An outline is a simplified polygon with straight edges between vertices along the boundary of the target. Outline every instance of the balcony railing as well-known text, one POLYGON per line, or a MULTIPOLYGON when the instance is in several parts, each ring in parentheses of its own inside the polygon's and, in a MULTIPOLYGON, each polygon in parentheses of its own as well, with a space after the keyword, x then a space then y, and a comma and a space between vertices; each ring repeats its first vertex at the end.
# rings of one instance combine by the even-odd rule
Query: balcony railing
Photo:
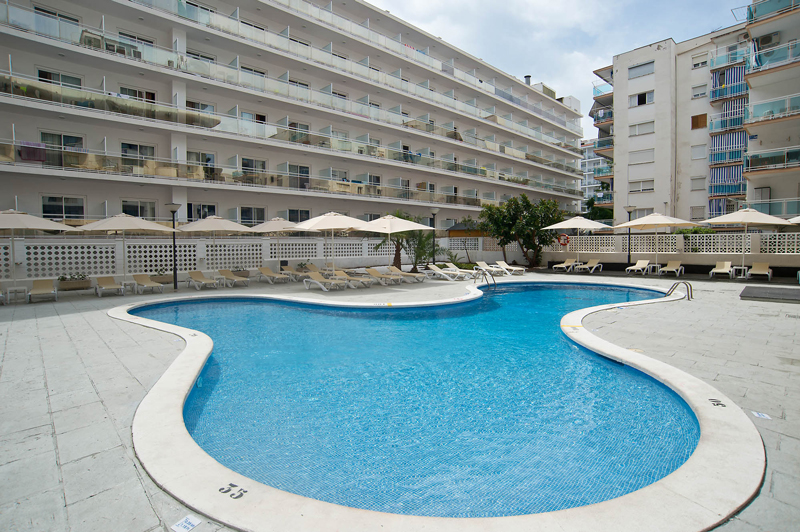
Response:
POLYGON ((593 97, 605 96, 613 93, 613 86, 606 82, 597 83, 597 81, 593 86, 593 97))
POLYGON ((726 85, 712 89, 710 95, 710 100, 712 101, 737 96, 741 96, 747 94, 749 89, 746 82, 739 82, 732 84, 726 85))
POLYGON ((709 185, 708 191, 709 195, 714 197, 725 196, 742 196, 746 194, 747 185, 745 180, 737 183, 715 184, 709 185))
POLYGON ((614 175, 614 170, 613 166, 600 166, 602 167, 597 167, 593 169, 593 171, 595 178, 609 177, 614 175))
POLYGON ((745 74, 750 74, 789 64, 800 61, 800 46, 796 41, 782 45, 759 51, 753 54, 747 56, 745 64, 745 74))
POLYGON ((608 137, 604 138, 595 140, 595 151, 613 148, 614 146, 614 137, 608 137))
POLYGON ((709 118, 709 122, 708 126, 709 132, 720 132, 735 129, 739 129, 743 127, 744 114, 741 112, 734 114, 727 112, 711 115, 709 118))
POLYGON ((783 198, 764 201, 748 201, 744 202, 744 206, 748 208, 752 208, 766 214, 782 217, 792 217, 800 215, 800 198, 783 198))
POLYGON ((743 156, 746 146, 742 146, 737 148, 731 148, 712 150, 709 154, 709 165, 716 165, 742 161, 743 156))
POLYGON ((594 121, 594 125, 598 125, 604 123, 613 121, 613 108, 608 107, 600 109, 597 109, 592 112, 592 116, 594 121))
POLYGON ((746 41, 735 45, 717 49, 711 52, 709 65, 710 69, 718 69, 742 62, 745 60, 750 48, 749 41, 746 41))
POLYGON ((758 122, 800 114, 800 94, 793 95, 757 102, 750 102, 745 109, 744 119, 746 123, 750 124, 758 122))
MULTIPOLYGON (((475 166, 458 164, 448 159, 428 157, 390 147, 352 140, 345 140, 320 133, 314 133, 291 128, 286 125, 256 122, 225 114, 210 113, 180 108, 169 104, 133 99, 117 94, 57 84, 26 76, 11 75, 0 70, 0 94, 9 94, 14 97, 38 100, 57 105, 117 114, 204 128, 214 131, 254 138, 304 144, 339 152, 353 153, 457 172, 475 176, 497 179, 498 173, 475 166)), ((581 176, 580 170, 566 164, 487 141, 476 141, 485 149, 581 176)), ((423 128, 420 121, 410 121, 403 125, 423 128)), ((287 90, 304 90, 288 84, 287 90)))
MULTIPOLYGON (((197 59, 170 49, 147 45, 89 26, 73 23, 11 4, 0 4, 0 24, 5 24, 67 43, 105 51, 115 56, 168 68, 256 91, 272 96, 284 97, 346 112, 370 119, 401 125, 408 120, 399 113, 376 109, 363 112, 367 105, 340 98, 325 92, 289 84, 287 79, 275 79, 244 71, 227 64, 197 59)), ((284 36, 269 34, 277 39, 276 43, 283 45, 281 49, 289 53, 306 52, 309 59, 350 73, 459 111, 482 120, 487 120, 526 137, 531 138, 566 149, 578 155, 582 154, 577 141, 568 141, 566 137, 558 138, 545 134, 538 130, 501 117, 464 102, 459 101, 389 74, 375 71, 359 63, 344 60, 328 51, 306 47, 289 40, 284 36)))
POLYGON ((795 168, 800 167, 800 146, 795 146, 786 148, 774 150, 767 150, 746 154, 744 158, 744 172, 750 172, 765 170, 795 168))
POLYGON ((603 193, 597 193, 591 197, 595 200, 595 205, 605 205, 614 203, 614 196, 613 192, 601 192, 603 193))
MULTIPOLYGON (((330 25, 434 69, 490 94, 495 95, 581 135, 583 131, 578 124, 566 118, 566 113, 560 115, 544 109, 539 102, 533 104, 514 96, 511 91, 498 88, 490 83, 485 83, 472 74, 456 68, 451 61, 445 62, 436 59, 397 40, 385 36, 366 27, 307 2, 294 0, 272 0, 277 4, 312 17, 326 25, 330 25)), ((282 50, 299 56, 313 56, 315 50, 331 56, 330 51, 291 41, 287 35, 278 34, 243 23, 237 18, 207 11, 178 0, 130 0, 133 2, 191 20, 201 25, 219 30, 242 39, 282 50)), ((339 60, 334 62, 340 65, 350 64, 345 70, 350 71, 359 63, 333 56, 339 60)))
POLYGON ((762 0, 753 3, 747 6, 747 22, 750 24, 770 17, 775 16, 800 7, 800 0, 762 0))

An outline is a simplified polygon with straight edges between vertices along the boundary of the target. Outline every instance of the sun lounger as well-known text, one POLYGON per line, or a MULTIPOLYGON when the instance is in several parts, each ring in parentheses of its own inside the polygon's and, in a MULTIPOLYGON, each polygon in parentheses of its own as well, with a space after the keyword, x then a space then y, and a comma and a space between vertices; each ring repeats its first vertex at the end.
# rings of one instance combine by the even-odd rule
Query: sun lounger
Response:
POLYGON ((53 295, 56 302, 58 299, 58 293, 53 281, 51 280, 34 280, 32 288, 28 293, 28 303, 32 302, 32 296, 40 296, 53 295))
POLYGON ((678 277, 684 273, 684 268, 681 264, 681 261, 669 261, 665 267, 659 268, 658 275, 661 276, 662 274, 673 273, 678 277))
POLYGON ((352 288, 356 288, 359 285, 368 289, 375 281, 373 278, 364 276, 351 276, 344 271, 339 270, 335 270, 331 279, 346 280, 352 288))
POLYGON ((750 269, 747 274, 747 278, 750 279, 752 275, 766 275, 769 281, 771 282, 772 270, 767 263, 753 263, 753 265, 750 269))
POLYGON ((495 266, 489 266, 486 262, 482 261, 476 261, 476 265, 473 270, 479 270, 500 276, 508 274, 509 273, 499 267, 495 266))
POLYGON ((557 264, 552 267, 553 272, 561 270, 566 273, 572 271, 573 267, 574 267, 577 260, 573 258, 569 259, 566 259, 563 263, 557 264))
POLYGON ((715 268, 708 273, 710 278, 717 274, 728 274, 729 278, 733 278, 733 274, 732 263, 729 261, 725 262, 721 261, 717 262, 715 268))
POLYGON ((467 277, 467 275, 459 272, 448 271, 444 271, 434 264, 429 264, 428 268, 433 271, 434 275, 438 278, 443 279, 450 281, 465 280, 467 277))
POLYGON ((191 271, 187 280, 187 288, 190 286, 194 286, 196 290, 200 290, 203 286, 210 286, 218 289, 218 285, 216 281, 205 276, 199 271, 191 271))
POLYGON ((219 275, 223 277, 223 283, 226 285, 230 284, 231 287, 235 286, 236 283, 239 282, 246 286, 249 286, 249 278, 234 275, 231 270, 223 269, 218 270, 219 275))
POLYGON ((649 260, 638 260, 636 264, 625 269, 626 274, 636 273, 640 273, 644 276, 647 272, 648 267, 650 262, 649 260))
POLYGON ((291 278, 292 281, 296 282, 309 277, 307 273, 302 273, 297 271, 291 266, 282 266, 282 271, 291 278))
MULTIPOLYGON (((330 289, 343 289, 348 285, 348 281, 339 279, 326 279, 318 272, 310 272, 307 279, 302 280, 306 289, 310 289, 311 285, 318 285, 323 291, 327 291, 330 289)), ((351 287, 355 288, 352 284, 351 287)))
POLYGON ((322 270, 313 264, 310 263, 306 265, 306 269, 310 272, 318 273, 323 276, 328 275, 332 273, 332 271, 328 271, 322 270))
POLYGON ((258 267, 259 274, 258 281, 262 281, 262 278, 267 280, 270 284, 274 284, 275 281, 280 281, 287 282, 290 280, 290 276, 273 272, 270 267, 258 267))
POLYGON ((399 284, 403 282, 403 277, 399 275, 393 274, 384 274, 380 272, 374 268, 367 268, 366 270, 367 274, 379 282, 383 285, 386 285, 390 283, 395 283, 399 284))
POLYGON ((590 273, 594 273, 595 270, 598 269, 602 272, 603 265, 599 263, 599 259, 590 259, 586 264, 575 266, 574 269, 575 272, 582 272, 584 271, 590 273))
POLYGON ((509 275, 524 275, 525 271, 525 268, 521 267, 508 265, 505 261, 496 261, 497 266, 504 270, 509 275))
POLYGON ((150 288, 153 293, 155 289, 159 289, 160 292, 163 293, 164 285, 153 281, 147 275, 141 274, 134 274, 133 277, 136 287, 137 292, 144 293, 145 288, 150 288))
POLYGON ((102 297, 103 291, 115 291, 119 293, 119 295, 124 295, 124 287, 121 285, 116 283, 113 277, 98 277, 96 280, 95 290, 98 297, 102 297))
POLYGON ((428 277, 424 274, 420 273, 415 273, 405 272, 399 269, 394 266, 390 266, 389 269, 391 273, 402 276, 403 279, 408 282, 422 282, 428 277))
POLYGON ((453 263, 449 262, 444 263, 448 268, 441 268, 445 272, 452 273, 450 272, 460 273, 464 274, 467 278, 472 278, 478 273, 474 270, 461 269, 453 263))

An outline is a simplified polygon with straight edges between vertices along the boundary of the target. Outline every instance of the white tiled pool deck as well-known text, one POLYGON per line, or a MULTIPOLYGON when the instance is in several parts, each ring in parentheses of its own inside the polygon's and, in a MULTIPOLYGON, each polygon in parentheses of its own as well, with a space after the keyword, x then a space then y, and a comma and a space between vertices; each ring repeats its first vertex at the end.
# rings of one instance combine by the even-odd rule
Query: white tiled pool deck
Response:
MULTIPOLYGON (((95 297, 88 295, 65 295, 61 301, 0 307, 0 341, 3 345, 0 372, 0 476, 7 486, 0 498, 0 530, 142 531, 167 530, 186 515, 197 515, 154 485, 133 454, 130 425, 139 402, 185 346, 176 336, 110 318, 106 311, 121 304, 162 299, 161 295, 95 297)), ((727 531, 795 531, 800 520, 800 344, 800 305, 739 301, 743 283, 693 281, 696 300, 659 305, 647 305, 589 315, 583 322, 585 328, 602 338, 681 369, 719 389, 738 404, 757 425, 767 449, 767 474, 760 495, 736 517, 717 529, 727 531), (773 419, 755 419, 751 411, 766 413, 773 419)), ((295 283, 287 287, 269 285, 220 290, 227 295, 264 293, 293 295, 315 301, 353 301, 379 303, 445 299, 463 295, 466 283, 428 282, 337 293, 307 292, 295 283)), ((625 283, 669 287, 673 279, 625 278, 625 283)), ((226 528, 202 518, 198 531, 222 530, 226 528)), ((527 274, 525 280, 554 279, 551 275, 527 274)), ((619 282, 618 278, 593 278, 594 281, 619 282)), ((179 295, 198 295, 194 290, 182 289, 179 295)))

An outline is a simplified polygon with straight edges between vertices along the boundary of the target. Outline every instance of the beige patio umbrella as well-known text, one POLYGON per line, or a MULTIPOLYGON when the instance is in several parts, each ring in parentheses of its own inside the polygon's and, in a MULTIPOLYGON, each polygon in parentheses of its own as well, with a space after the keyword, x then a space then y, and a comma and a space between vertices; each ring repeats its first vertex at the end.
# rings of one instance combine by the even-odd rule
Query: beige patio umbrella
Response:
POLYGON ((791 223, 794 224, 800 224, 800 216, 798 216, 787 220, 791 223))
MULTIPOLYGON (((609 229, 610 226, 580 216, 576 216, 564 221, 542 228, 545 230, 552 230, 575 229, 579 232, 582 230, 585 231, 601 229, 609 229)), ((577 252, 577 259, 579 262, 579 249, 577 252)))
POLYGON ((158 232, 169 233, 178 232, 175 229, 150 221, 123 213, 121 213, 102 220, 84 225, 75 230, 86 232, 96 231, 113 232, 121 232, 123 243, 123 277, 127 276, 127 251, 125 243, 125 238, 126 232, 158 232))
MULTIPOLYGON (((286 232, 299 231, 301 230, 296 229, 297 224, 279 217, 275 217, 268 221, 250 228, 253 233, 272 234, 276 235, 278 264, 280 265, 281 260, 280 245, 280 234, 286 232)), ((318 232, 315 230, 304 230, 308 232, 318 232)))
POLYGON ((335 212, 330 212, 297 224, 295 229, 304 231, 309 230, 326 231, 330 231, 332 239, 331 254, 332 252, 331 262, 335 269, 335 260, 334 231, 362 230, 363 225, 367 222, 335 212))
MULTIPOLYGON (((369 222, 363 222, 360 230, 390 235, 396 233, 409 231, 424 230, 432 231, 435 228, 412 221, 390 215, 386 215, 369 222)), ((393 261, 390 255, 390 264, 393 261)))
MULTIPOLYGON (((732 213, 705 220, 700 223, 714 225, 744 225, 744 234, 747 235, 747 229, 749 225, 762 226, 779 226, 792 225, 792 222, 773 216, 766 214, 751 208, 745 208, 732 213)), ((742 262, 742 267, 744 267, 746 246, 743 241, 742 262)))
POLYGON ((11 230, 11 241, 10 239, 12 261, 11 268, 13 286, 16 287, 17 283, 14 238, 16 230, 62 231, 76 231, 72 227, 54 222, 19 211, 10 208, 10 210, 0 211, 0 229, 6 229, 11 230))
POLYGON ((217 267, 216 244, 215 240, 217 232, 230 233, 240 233, 238 232, 248 233, 253 232, 251 228, 235 222, 216 216, 210 216, 181 226, 181 231, 186 232, 208 232, 212 233, 212 244, 214 251, 214 267, 217 267))
POLYGON ((653 213, 619 225, 614 226, 614 229, 625 229, 629 228, 633 229, 648 230, 652 229, 655 230, 656 240, 656 257, 655 262, 658 263, 658 248, 659 238, 658 229, 662 227, 666 228, 671 227, 693 227, 698 225, 697 223, 656 213, 653 213))

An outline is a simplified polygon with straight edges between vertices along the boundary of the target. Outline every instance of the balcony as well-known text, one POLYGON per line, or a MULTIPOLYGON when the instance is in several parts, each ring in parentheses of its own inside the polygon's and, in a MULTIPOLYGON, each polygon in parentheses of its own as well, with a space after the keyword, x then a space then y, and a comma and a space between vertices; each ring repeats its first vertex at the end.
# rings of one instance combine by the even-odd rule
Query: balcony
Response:
POLYGON ((715 184, 709 185, 708 191, 709 197, 741 196, 745 196, 747 187, 746 181, 740 181, 742 182, 735 183, 715 184))
POLYGON ((593 169, 594 178, 600 180, 613 178, 614 174, 614 166, 601 166, 593 169))
POLYGON ((613 95, 613 87, 610 83, 598 81, 593 84, 593 98, 596 99, 613 95))
POLYGON ((779 15, 800 7, 800 0, 762 0, 753 3, 747 6, 747 23, 751 24, 762 21, 768 18, 779 15))
POLYGON ((710 95, 710 101, 720 100, 724 99, 748 94, 749 89, 746 82, 740 82, 712 89, 710 95))
POLYGON ((739 63, 744 62, 746 57, 750 52, 749 41, 730 46, 717 49, 711 52, 709 67, 712 70, 723 68, 739 63))
POLYGON ((800 94, 793 95, 756 102, 750 102, 744 111, 744 123, 751 124, 785 118, 798 115, 800 114, 800 94))
POLYGON ((606 158, 613 158, 614 146, 614 137, 604 137, 606 138, 597 139, 595 142, 595 146, 594 150, 595 154, 599 155, 606 158))
MULTIPOLYGON (((13 98, 32 99, 63 107, 103 112, 208 129, 212 131, 252 138, 304 144, 341 153, 354 153, 475 176, 497 179, 497 173, 483 168, 455 163, 450 160, 425 157, 386 146, 332 137, 319 133, 295 130, 286 125, 256 122, 225 114, 206 113, 162 103, 133 99, 117 94, 51 83, 33 77, 13 75, 0 71, 0 95, 7 94, 13 98)), ((582 176, 582 171, 565 163, 545 158, 486 141, 475 139, 481 148, 539 164, 560 171, 582 176)), ((305 89, 284 83, 284 89, 291 91, 301 91, 305 89)), ((343 101, 349 104, 361 105, 368 112, 369 106, 355 102, 343 101)), ((447 136, 457 134, 453 131, 442 130, 447 136)))
POLYGON ((742 161, 744 152, 747 146, 742 146, 738 147, 728 148, 723 149, 711 150, 709 154, 709 164, 713 166, 718 165, 740 162, 742 161))
POLYGON ((744 115, 741 111, 736 113, 729 112, 725 112, 711 115, 709 118, 708 128, 710 133, 718 133, 730 130, 739 129, 743 128, 744 115))
MULTIPOLYGON (((474 87, 505 100, 568 129, 582 137, 582 132, 579 123, 567 118, 566 112, 559 114, 544 109, 540 103, 530 103, 513 95, 510 90, 504 90, 484 82, 474 75, 456 68, 452 61, 441 61, 394 38, 388 37, 330 11, 307 2, 294 0, 271 0, 276 4, 311 17, 327 26, 331 26, 393 52, 405 58, 419 63, 474 87)), ((135 3, 190 20, 202 26, 218 30, 258 45, 270 47, 315 60, 314 56, 321 52, 329 58, 325 64, 351 72, 355 69, 365 70, 365 77, 373 77, 365 65, 332 55, 330 51, 296 43, 290 40, 288 36, 264 30, 242 22, 236 17, 223 15, 198 8, 180 0, 130 0, 135 3)))
POLYGON ((609 107, 604 107, 597 109, 593 110, 590 114, 594 121, 594 125, 598 127, 601 125, 613 124, 613 114, 614 116, 613 108, 609 107))
POLYGON ((767 176, 776 173, 780 173, 787 170, 800 168, 800 146, 796 146, 779 149, 759 151, 746 154, 744 158, 744 172, 752 173, 757 172, 761 175, 767 176))
MULTIPOLYGON (((116 57, 175 70, 262 93, 270 97, 277 96, 354 114, 364 118, 400 125, 407 121, 400 113, 379 110, 360 103, 336 97, 329 93, 291 85, 285 80, 262 76, 221 63, 197 59, 166 48, 148 45, 105 32, 101 29, 57 19, 13 4, 0 4, 0 23, 63 42, 102 51, 116 57)), ((282 35, 268 34, 276 39, 269 44, 285 52, 298 55, 298 49, 306 54, 309 60, 329 66, 432 102, 439 105, 451 108, 478 119, 494 123, 527 137, 581 154, 577 140, 568 142, 565 137, 559 138, 545 134, 538 130, 497 116, 476 106, 452 98, 386 73, 374 71, 360 63, 344 60, 328 51, 309 47, 301 46, 282 35)), ((542 112, 541 104, 533 104, 533 108, 542 112)))
POLYGON ((791 218, 800 215, 800 198, 784 198, 782 199, 775 199, 764 201, 750 201, 744 202, 744 206, 748 208, 752 208, 766 214, 787 218, 791 218))
POLYGON ((795 63, 800 60, 800 45, 796 42, 790 42, 786 44, 759 51, 753 54, 747 56, 745 63, 745 75, 752 75, 781 67, 795 63))
POLYGON ((595 206, 601 206, 606 207, 614 204, 614 196, 613 192, 606 191, 604 192, 598 192, 591 197, 595 200, 595 206))

